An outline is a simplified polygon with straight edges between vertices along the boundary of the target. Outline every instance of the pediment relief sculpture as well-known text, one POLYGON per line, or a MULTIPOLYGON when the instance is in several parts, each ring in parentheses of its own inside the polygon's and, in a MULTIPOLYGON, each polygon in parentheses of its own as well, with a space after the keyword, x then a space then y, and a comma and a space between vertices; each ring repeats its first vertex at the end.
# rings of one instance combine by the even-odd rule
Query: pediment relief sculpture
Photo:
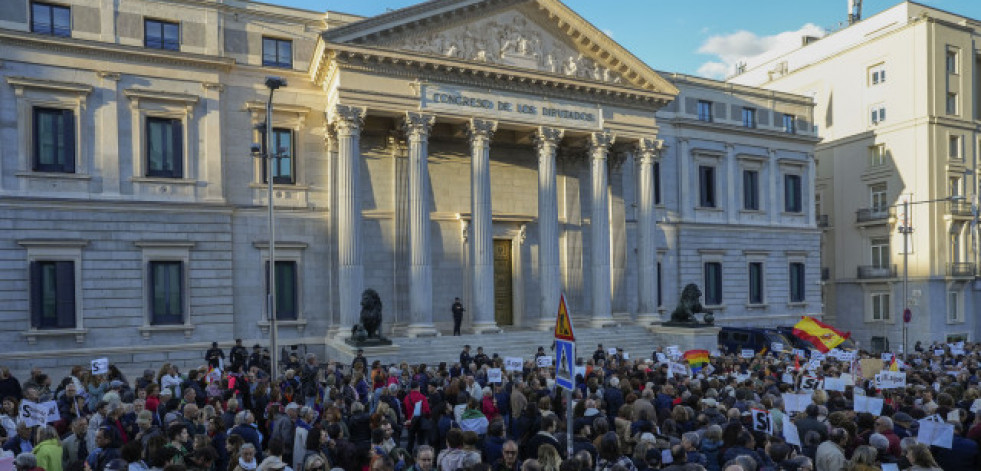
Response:
POLYGON ((555 37, 517 11, 509 11, 496 16, 441 31, 409 37, 396 44, 387 44, 386 46, 465 60, 519 67, 578 78, 614 83, 622 83, 620 75, 594 61, 563 41, 555 37))

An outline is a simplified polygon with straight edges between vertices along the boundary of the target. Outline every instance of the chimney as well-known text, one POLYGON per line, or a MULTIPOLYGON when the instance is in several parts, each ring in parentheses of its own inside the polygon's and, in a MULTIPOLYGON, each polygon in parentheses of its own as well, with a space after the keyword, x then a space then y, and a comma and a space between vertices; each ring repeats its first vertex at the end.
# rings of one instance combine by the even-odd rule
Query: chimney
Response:
POLYGON ((861 20, 861 12, 862 0, 847 0, 848 6, 848 24, 850 25, 861 20))

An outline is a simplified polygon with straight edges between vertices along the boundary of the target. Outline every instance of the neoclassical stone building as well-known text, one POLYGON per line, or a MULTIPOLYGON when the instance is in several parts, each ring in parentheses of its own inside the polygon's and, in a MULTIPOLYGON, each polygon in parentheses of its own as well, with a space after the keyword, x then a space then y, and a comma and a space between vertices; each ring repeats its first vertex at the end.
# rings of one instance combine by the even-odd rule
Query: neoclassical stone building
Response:
POLYGON ((276 298, 281 338, 314 346, 348 334, 359 313, 362 289, 375 288, 386 308, 386 334, 424 337, 449 330, 452 298, 464 299, 466 330, 540 329, 553 323, 560 293, 565 293, 578 325, 648 324, 667 315, 687 282, 701 285, 722 323, 748 324, 765 317, 790 321, 801 314, 820 314, 818 239, 814 220, 812 102, 809 98, 656 72, 556 0, 437 0, 370 18, 306 11, 246 1, 11 1, 0 3, 0 320, 3 363, 58 364, 109 353, 118 361, 197 358, 211 340, 263 340, 270 329, 264 302, 269 257, 267 173, 250 148, 264 136, 268 75, 282 76, 289 84, 275 92, 271 125, 277 160, 272 173, 276 214, 276 298))

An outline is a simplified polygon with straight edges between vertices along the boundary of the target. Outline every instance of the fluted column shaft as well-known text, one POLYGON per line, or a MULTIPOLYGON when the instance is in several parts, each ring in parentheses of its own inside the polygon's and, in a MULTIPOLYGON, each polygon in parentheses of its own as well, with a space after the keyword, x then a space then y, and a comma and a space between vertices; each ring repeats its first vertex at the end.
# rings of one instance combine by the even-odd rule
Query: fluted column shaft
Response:
POLYGON ((655 186, 653 166, 661 142, 650 139, 642 139, 638 141, 636 150, 638 177, 638 286, 639 292, 638 323, 646 324, 658 320, 656 265, 656 241, 655 237, 656 229, 655 186))
POLYGON ((589 150, 591 170, 591 241, 592 305, 593 309, 592 325, 601 326, 613 324, 611 301, 612 294, 610 268, 610 231, 608 185, 608 173, 607 169, 609 148, 614 143, 614 136, 607 131, 591 133, 589 150))
POLYGON ((359 195, 360 169, 360 134, 366 109, 357 107, 338 105, 332 112, 332 122, 336 132, 338 148, 337 183, 338 205, 338 278, 340 322, 340 336, 350 336, 350 328, 358 322, 360 310, 360 300, 364 285, 364 269, 362 260, 361 235, 361 201, 359 195))
POLYGON ((430 234, 431 229, 429 191, 430 183, 428 168, 428 136, 436 116, 429 114, 409 112, 405 116, 404 129, 408 139, 409 173, 409 198, 410 260, 410 322, 407 333, 411 336, 428 335, 435 335, 435 328, 433 324, 432 276, 430 234))
POLYGON ((476 332, 497 331, 495 316, 492 212, 490 170, 489 156, 490 152, 490 143, 497 125, 495 121, 471 119, 468 128, 472 155, 471 166, 471 199, 473 271, 473 328, 476 332))
POLYGON ((558 215, 556 181, 556 152, 563 135, 563 130, 554 128, 540 127, 535 136, 539 164, 538 173, 538 208, 539 244, 540 296, 540 327, 545 329, 553 327, 561 290, 560 280, 558 215))

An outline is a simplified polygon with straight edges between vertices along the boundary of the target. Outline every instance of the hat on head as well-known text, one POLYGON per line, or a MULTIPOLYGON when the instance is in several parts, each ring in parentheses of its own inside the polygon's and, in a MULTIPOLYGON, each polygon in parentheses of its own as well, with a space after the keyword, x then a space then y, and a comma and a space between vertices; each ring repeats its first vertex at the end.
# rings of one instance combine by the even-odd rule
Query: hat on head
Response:
POLYGON ((893 421, 899 424, 906 426, 911 425, 913 421, 912 417, 906 413, 902 412, 898 412, 893 417, 893 421))
POLYGON ((118 388, 122 388, 125 384, 121 381, 117 380, 112 380, 109 385, 110 389, 118 388))
POLYGON ((174 412, 169 412, 164 416, 164 421, 165 425, 169 425, 170 423, 175 421, 178 420, 178 415, 174 412))

